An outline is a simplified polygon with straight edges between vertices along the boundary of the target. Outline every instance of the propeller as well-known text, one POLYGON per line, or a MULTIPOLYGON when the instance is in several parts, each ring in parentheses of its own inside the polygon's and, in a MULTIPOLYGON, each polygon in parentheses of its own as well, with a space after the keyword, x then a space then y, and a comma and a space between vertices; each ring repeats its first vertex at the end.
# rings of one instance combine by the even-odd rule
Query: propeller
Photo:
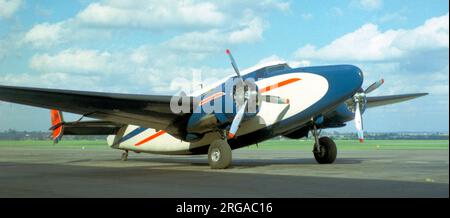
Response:
POLYGON ((241 82, 244 82, 242 76, 241 78, 240 72, 237 66, 236 62, 231 53, 229 49, 227 49, 226 52, 229 57, 231 64, 234 70, 241 82))
POLYGON ((364 142, 364 135, 363 130, 362 117, 359 104, 359 100, 357 99, 356 98, 355 104, 357 105, 355 111, 355 117, 354 119, 355 125, 358 135, 359 140, 361 143, 364 142))
POLYGON ((355 111, 354 110, 355 115, 354 119, 355 127, 356 128, 359 140, 361 143, 364 142, 364 135, 363 122, 361 110, 365 105, 367 101, 366 98, 366 94, 370 93, 377 89, 378 88, 384 83, 384 79, 382 79, 370 85, 366 90, 362 90, 361 92, 357 92, 353 97, 353 103, 355 111))
POLYGON ((375 90, 381 86, 383 83, 384 85, 384 79, 382 79, 378 81, 369 86, 364 92, 366 93, 364 94, 367 94, 375 90))
POLYGON ((244 116, 245 111, 248 103, 249 102, 245 101, 234 118, 229 131, 228 136, 230 138, 234 138, 237 131, 239 127, 240 123, 241 123, 244 116))
POLYGON ((229 49, 227 49, 226 52, 230 60, 232 66, 236 74, 239 79, 235 85, 233 89, 233 98, 236 104, 238 112, 233 119, 230 129, 228 133, 228 138, 235 138, 235 137, 240 125, 246 114, 245 113, 249 111, 249 100, 253 100, 250 103, 252 107, 254 102, 255 106, 250 108, 255 109, 260 105, 261 101, 277 104, 289 104, 289 100, 278 96, 266 95, 262 95, 257 86, 253 81, 244 81, 241 75, 235 60, 232 55, 229 49))

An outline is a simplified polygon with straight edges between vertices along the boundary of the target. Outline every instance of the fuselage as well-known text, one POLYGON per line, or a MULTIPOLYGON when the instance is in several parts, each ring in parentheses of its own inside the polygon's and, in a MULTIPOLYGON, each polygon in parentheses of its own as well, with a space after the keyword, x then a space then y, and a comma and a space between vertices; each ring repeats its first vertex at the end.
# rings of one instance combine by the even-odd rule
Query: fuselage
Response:
MULTIPOLYGON (((227 140, 233 150, 238 148, 261 142, 279 135, 297 135, 299 139, 308 130, 312 119, 319 120, 321 128, 336 127, 341 126, 353 118, 353 113, 344 102, 353 96, 361 87, 363 80, 362 71, 357 67, 350 65, 333 65, 329 66, 291 68, 282 66, 277 68, 264 67, 241 75, 245 79, 252 78, 261 92, 289 99, 289 104, 276 104, 263 102, 257 114, 242 122, 236 138, 227 140)), ((210 143, 222 135, 214 131, 202 132, 201 137, 196 141, 180 140, 163 131, 129 125, 115 136, 111 136, 107 139, 111 146, 116 148, 141 152, 169 154, 206 154, 210 143)), ((219 94, 223 89, 225 79, 222 83, 193 95, 203 100, 227 98, 227 93, 219 94)), ((223 123, 227 122, 227 118, 223 117, 223 123)), ((225 115, 218 115, 219 120, 225 115)))

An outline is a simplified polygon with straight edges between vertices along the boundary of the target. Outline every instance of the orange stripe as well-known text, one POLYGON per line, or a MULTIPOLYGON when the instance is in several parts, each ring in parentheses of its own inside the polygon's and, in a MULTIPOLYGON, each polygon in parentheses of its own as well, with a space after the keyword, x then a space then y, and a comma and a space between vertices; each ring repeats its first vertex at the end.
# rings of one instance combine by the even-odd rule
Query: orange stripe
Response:
POLYGON ((164 134, 165 133, 166 133, 165 131, 161 130, 145 139, 141 141, 136 144, 135 145, 135 146, 139 146, 145 143, 158 137, 164 134))
POLYGON ((202 100, 199 104, 200 106, 205 104, 210 101, 220 97, 224 95, 226 93, 222 92, 217 92, 219 93, 216 93, 202 100))
POLYGON ((297 81, 302 80, 299 78, 293 78, 286 80, 264 88, 259 90, 261 94, 262 93, 267 92, 272 90, 289 84, 297 81))

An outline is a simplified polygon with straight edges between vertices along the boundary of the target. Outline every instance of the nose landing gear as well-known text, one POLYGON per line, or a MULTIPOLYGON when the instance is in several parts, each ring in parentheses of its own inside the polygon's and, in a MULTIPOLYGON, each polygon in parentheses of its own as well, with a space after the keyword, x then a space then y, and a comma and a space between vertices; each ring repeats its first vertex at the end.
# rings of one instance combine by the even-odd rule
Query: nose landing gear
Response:
POLYGON ((320 150, 315 150, 313 151, 316 161, 320 164, 329 164, 333 163, 336 159, 337 155, 337 149, 336 145, 333 140, 328 137, 320 137, 322 138, 318 139, 320 147, 315 144, 314 146, 320 148, 320 150))
POLYGON ((126 150, 122 153, 121 160, 123 161, 127 161, 128 159, 128 150, 126 150))
POLYGON ((316 160, 319 164, 329 164, 333 163, 336 159, 337 155, 337 148, 335 143, 331 138, 327 137, 320 137, 319 139, 319 134, 317 130, 317 128, 315 124, 313 124, 313 128, 312 133, 314 137, 315 141, 315 142, 313 150, 314 156, 316 160))

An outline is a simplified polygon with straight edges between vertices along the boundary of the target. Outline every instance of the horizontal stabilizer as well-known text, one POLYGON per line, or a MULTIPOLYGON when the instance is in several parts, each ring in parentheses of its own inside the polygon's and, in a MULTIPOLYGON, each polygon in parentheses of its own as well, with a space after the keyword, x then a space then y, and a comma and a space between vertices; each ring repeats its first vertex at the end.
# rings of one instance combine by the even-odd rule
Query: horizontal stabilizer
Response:
POLYGON ((114 135, 125 125, 107 121, 95 121, 97 120, 89 121, 84 121, 66 122, 64 121, 62 112, 58 110, 51 110, 51 123, 52 125, 49 130, 52 131, 51 137, 54 143, 58 143, 62 139, 63 135, 114 135))
POLYGON ((387 105, 401 102, 410 100, 427 95, 429 94, 427 93, 415 93, 413 94, 409 94, 395 95, 385 96, 367 97, 367 107, 369 108, 387 105))

